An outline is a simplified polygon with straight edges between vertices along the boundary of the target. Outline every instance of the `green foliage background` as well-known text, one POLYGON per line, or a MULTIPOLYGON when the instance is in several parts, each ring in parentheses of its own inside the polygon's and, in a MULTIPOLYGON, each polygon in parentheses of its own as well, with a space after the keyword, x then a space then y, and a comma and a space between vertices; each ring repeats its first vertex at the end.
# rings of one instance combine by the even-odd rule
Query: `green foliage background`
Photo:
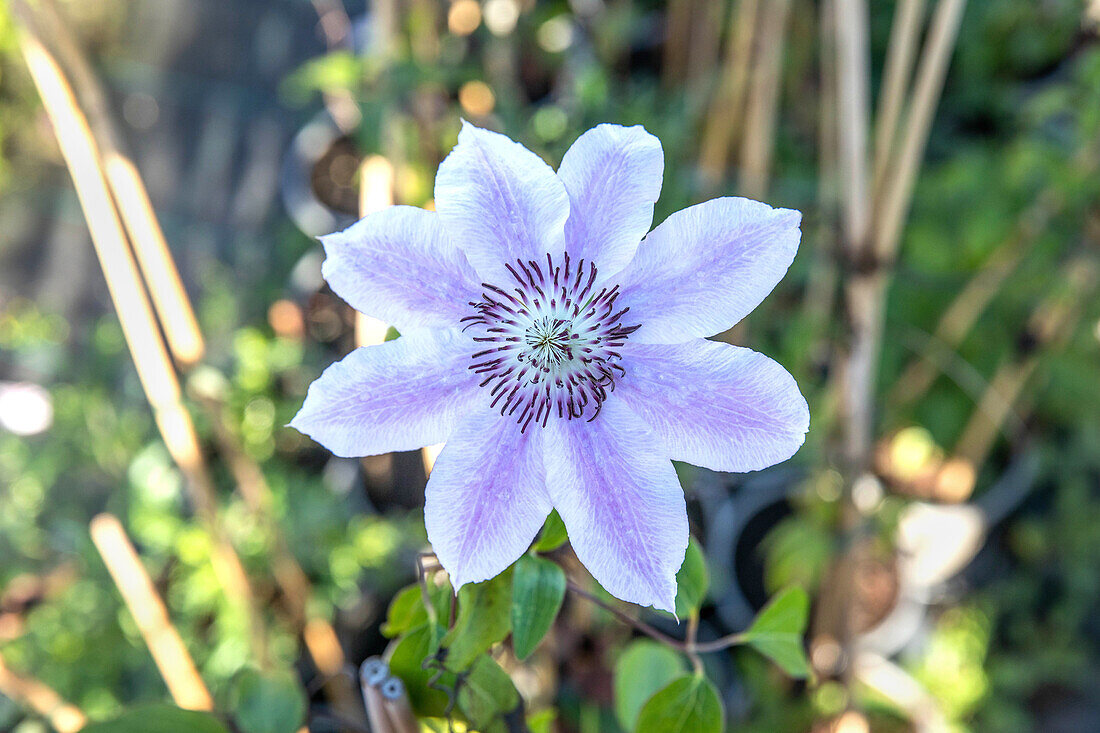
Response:
MULTIPOLYGON (((0 640, 4 663, 39 677, 98 721, 136 705, 168 701, 166 691, 89 538, 86 523, 98 511, 122 517, 221 710, 239 707, 241 679, 252 666, 245 619, 221 592, 210 565, 211 536, 191 519, 180 476, 158 437, 115 317, 105 305, 73 316, 0 292, 0 368, 39 375, 52 395, 55 418, 49 433, 27 439, 0 431, 0 592, 20 619, 19 633, 0 640), (25 604, 15 603, 12 587, 53 573, 64 579, 25 604)), ((1061 286, 1056 274, 1071 256, 1097 256, 1100 174, 1080 162, 1100 137, 1100 48, 1081 1, 986 0, 969 4, 924 163, 887 306, 887 339, 879 376, 883 397, 933 330, 946 304, 1020 227, 1020 217, 1038 197, 1051 197, 1058 206, 954 357, 952 378, 940 378, 917 404, 878 413, 881 434, 919 425, 937 447, 951 447, 972 415, 980 388, 1003 362, 1019 357, 1034 306, 1061 286)), ((263 265, 245 288, 232 261, 210 261, 189 283, 211 351, 208 364, 188 378, 188 396, 216 393, 223 405, 214 415, 194 408, 204 445, 214 445, 212 420, 222 420, 264 470, 290 550, 316 585, 310 612, 335 619, 346 646, 361 658, 399 637, 391 666, 403 670, 415 704, 441 715, 447 698, 427 688, 423 657, 449 647, 454 671, 474 677, 461 708, 492 716, 513 702, 487 650, 514 626, 508 601, 497 605, 492 628, 469 630, 488 616, 463 614, 478 603, 458 596, 457 624, 467 632, 447 638, 449 604, 429 613, 410 590, 416 553, 425 546, 422 517, 414 499, 376 504, 305 438, 284 427, 300 405, 307 385, 350 341, 346 313, 333 334, 309 318, 334 299, 292 291, 292 267, 317 246, 282 218, 270 224, 263 265), (262 314, 279 297, 297 300, 308 320, 302 337, 277 336, 262 314), (380 630, 392 598, 407 600, 380 630)), ((978 497, 1025 448, 1040 457, 1035 489, 991 535, 990 570, 954 588, 935 607, 926 644, 902 660, 960 730, 1031 731, 1049 710, 1094 704, 1099 680, 1100 533, 1100 298, 1085 300, 1068 336, 1043 348, 1026 393, 1025 442, 1000 441, 978 475, 978 497)), ((662 87, 657 33, 665 5, 650 1, 608 2, 597 17, 580 15, 566 2, 534 3, 505 40, 480 27, 472 41, 443 33, 436 62, 428 64, 403 42, 393 63, 337 52, 304 61, 280 86, 288 116, 317 110, 321 91, 345 91, 361 103, 365 118, 353 137, 358 149, 402 159, 401 199, 425 204, 438 157, 453 144, 462 112, 456 94, 467 80, 486 80, 497 97, 491 123, 556 163, 575 135, 597 122, 642 123, 665 145, 666 179, 655 221, 704 197, 695 168, 700 124, 714 79, 662 87), (561 17, 588 40, 584 53, 547 51, 537 43, 539 29, 561 17), (436 94, 445 106, 427 131, 414 118, 415 97, 436 94), (523 79, 501 76, 490 60, 523 51, 523 79)), ((805 210, 804 244, 790 275, 746 323, 747 345, 790 367, 809 398, 814 421, 807 445, 794 461, 807 475, 788 515, 755 550, 769 594, 795 584, 815 594, 824 581, 835 546, 836 510, 829 344, 845 332, 839 310, 826 318, 802 305, 807 286, 832 257, 829 215, 818 207, 815 3, 797 0, 785 53, 771 203, 805 210)), ((703 682, 682 657, 638 640, 601 610, 570 619, 584 624, 595 666, 607 673, 646 662, 645 685, 691 697, 707 730, 715 721, 710 689, 727 705, 723 724, 741 730, 801 730, 841 712, 852 702, 838 685, 794 683, 748 648, 708 658, 703 682)), ((14 204, 66 184, 17 50, 11 24, 0 4, 0 226, 14 204)), ((613 730, 662 716, 646 702, 584 689, 585 669, 558 659, 559 685, 527 712, 551 709, 571 730, 613 730)), ((227 465, 214 466, 232 540, 255 578, 268 576, 274 539, 234 495, 227 465)), ((272 612, 269 645, 274 666, 311 682, 299 639, 272 612)), ((873 68, 881 69, 894 3, 871 3, 873 68)), ((42 721, 0 695, 0 730, 42 731, 42 721)), ((900 712, 872 694, 859 700, 879 730, 905 730, 900 712)), ((123 4, 110 3, 117 20, 83 29, 107 49, 118 46, 123 4)), ((888 493, 874 518, 885 537, 907 497, 888 493)), ((687 467, 680 473, 690 494, 705 478, 687 467)), ((412 38, 421 19, 413 12, 402 32, 412 38)), ((733 169, 719 193, 735 190, 733 169)), ((511 580, 493 589, 510 597, 511 580)))

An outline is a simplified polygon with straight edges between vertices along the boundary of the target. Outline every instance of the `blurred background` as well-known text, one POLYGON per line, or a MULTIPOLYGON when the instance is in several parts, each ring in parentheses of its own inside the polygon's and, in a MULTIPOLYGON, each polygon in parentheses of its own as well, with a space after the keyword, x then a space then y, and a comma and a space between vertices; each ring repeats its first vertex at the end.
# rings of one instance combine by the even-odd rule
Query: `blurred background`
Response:
MULTIPOLYGON (((310 731, 348 730, 363 708, 341 671, 386 648, 386 606, 416 578, 416 554, 426 548, 421 507, 431 452, 345 461, 286 427, 312 379, 353 347, 395 335, 354 313, 322 283, 316 239, 389 202, 429 206, 435 167, 455 142, 461 118, 507 133, 555 164, 575 137, 596 123, 642 124, 663 141, 667 171, 655 219, 716 195, 744 195, 804 211, 803 245, 788 277, 747 321, 719 337, 763 352, 791 369, 812 407, 808 444, 788 463, 744 477, 678 467, 711 578, 698 633, 704 639, 743 629, 772 594, 793 583, 809 589, 814 605, 806 640, 817 683, 793 682, 747 648, 707 656, 732 731, 1100 731, 1100 272, 1100 3, 1077 0, 670 0, 13 0, 0 4, 0 731, 65 732, 149 701, 230 710, 250 666, 281 670, 305 698, 310 731), (156 655, 183 649, 195 663, 166 680, 156 655)), ((634 631, 570 595, 548 644, 509 672, 532 712, 547 711, 547 730, 590 732, 629 728, 614 708, 612 669, 634 631)))

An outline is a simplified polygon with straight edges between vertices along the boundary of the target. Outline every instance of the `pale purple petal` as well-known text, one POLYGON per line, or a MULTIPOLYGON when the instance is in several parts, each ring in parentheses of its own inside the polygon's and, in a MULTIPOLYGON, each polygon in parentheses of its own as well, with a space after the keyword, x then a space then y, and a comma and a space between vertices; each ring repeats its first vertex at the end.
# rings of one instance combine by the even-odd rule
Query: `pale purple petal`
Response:
POLYGON ((471 351, 475 346, 469 337, 457 331, 431 331, 421 330, 408 333, 393 341, 357 349, 342 360, 332 365, 310 386, 304 405, 290 424, 339 456, 354 457, 414 449, 448 440, 459 419, 476 405, 481 392, 477 387, 477 378, 468 368, 471 351))
POLYGON ((547 253, 557 256, 564 251, 564 225, 569 213, 568 197, 559 178, 543 160, 526 148, 504 136, 463 122, 457 145, 439 167, 435 184, 435 205, 447 231, 483 279, 503 287, 512 281, 505 265, 518 259, 543 261, 547 253))
POLYGON ((606 590, 622 600, 673 612, 676 589, 675 575, 683 561, 688 541, 688 524, 684 496, 671 462, 659 446, 659 438, 616 396, 610 396, 594 421, 552 420, 544 430, 548 493, 566 526, 573 547, 580 560, 606 590))
POLYGON ((631 309, 626 319, 642 326, 630 340, 645 343, 680 343, 696 337, 712 336, 733 326, 756 307, 782 278, 793 260, 799 244, 801 213, 788 209, 777 209, 753 200, 731 197, 714 199, 673 214, 643 240, 634 259, 616 279, 623 289, 619 303, 631 309))
POLYGON ((680 344, 626 344, 622 364, 626 374, 617 385, 615 393, 657 433, 671 458, 715 470, 743 472, 762 469, 790 458, 802 444, 810 422, 807 404, 792 376, 780 364, 753 350, 699 339, 680 344))
POLYGON ((493 577, 503 571, 529 547, 551 509, 545 486, 545 471, 537 429, 521 433, 515 421, 483 405, 466 416, 445 446, 434 466, 426 488, 425 519, 429 541, 456 589, 466 583, 475 583, 493 577))
POLYGON ((344 231, 320 238, 328 256, 323 267, 323 275, 334 291, 357 310, 393 325, 402 331, 416 327, 448 328, 456 326, 461 318, 469 314, 468 302, 478 297, 480 280, 462 253, 448 237, 436 213, 409 206, 393 206, 371 214, 344 231))
POLYGON ((558 173, 569 195, 570 213, 566 226, 566 249, 574 260, 584 259, 598 265, 600 281, 618 272, 629 262, 652 223, 654 203, 659 198, 663 176, 663 153, 660 141, 641 126, 625 127, 602 123, 587 131, 577 139, 565 154, 558 173))

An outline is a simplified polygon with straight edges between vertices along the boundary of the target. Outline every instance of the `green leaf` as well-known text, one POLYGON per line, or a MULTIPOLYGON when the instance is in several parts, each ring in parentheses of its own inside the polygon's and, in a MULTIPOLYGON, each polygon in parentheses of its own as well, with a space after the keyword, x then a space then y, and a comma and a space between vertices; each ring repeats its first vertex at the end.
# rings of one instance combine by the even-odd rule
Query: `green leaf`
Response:
POLYGON ((652 696, 644 706, 639 714, 635 733, 721 733, 724 727, 724 712, 717 690, 706 677, 698 674, 681 676, 652 696))
MULTIPOLYGON (((389 605, 386 622, 382 625, 381 632, 390 639, 396 637, 426 623, 429 619, 423 601, 423 593, 419 583, 415 583, 398 592, 389 605)), ((453 594, 449 582, 442 585, 429 587, 429 596, 436 615, 437 622, 444 622, 449 618, 450 604, 453 594)))
POLYGON ((464 585, 458 595, 458 614, 455 626, 442 638, 442 646, 448 649, 445 661, 447 668, 457 672, 463 671, 471 666, 477 657, 505 638, 511 630, 512 572, 510 568, 503 573, 490 580, 481 583, 464 585))
POLYGON ((90 724, 82 729, 82 733, 229 733, 222 722, 209 713, 185 710, 166 704, 146 705, 131 709, 112 721, 90 724))
POLYGON ((387 618, 380 631, 389 638, 393 638, 419 625, 427 622, 428 618, 423 603, 419 584, 414 584, 403 589, 392 599, 387 612, 387 618))
POLYGON ((552 733, 554 729, 554 724, 557 718, 557 711, 552 708, 548 708, 532 714, 527 717, 527 725, 531 733, 552 733))
POLYGON ((809 598, 805 590, 795 585, 778 594, 763 608, 743 635, 744 642, 771 659, 793 678, 803 678, 809 676, 810 670, 803 646, 803 637, 808 620, 809 598))
POLYGON ((463 679, 458 694, 458 704, 475 729, 485 730, 495 723, 500 723, 503 716, 517 707, 520 701, 519 695, 508 674, 488 655, 481 655, 474 663, 463 679))
POLYGON ((709 575, 704 554, 697 541, 692 537, 689 542, 684 561, 676 576, 677 584, 677 595, 675 601, 676 615, 683 619, 697 613, 706 596, 709 586, 709 575))
POLYGON ((525 555, 515 563, 513 579, 511 615, 513 646, 516 657, 521 660, 526 659, 534 650, 552 625, 561 607, 566 589, 566 579, 564 571, 555 563, 543 558, 525 555))
POLYGON ((641 639, 630 644, 616 662, 614 669, 614 707, 616 716, 622 728, 631 731, 643 706, 650 697, 686 671, 686 662, 682 655, 667 646, 648 639, 641 639))
MULTIPOLYGON (((440 690, 428 686, 438 670, 431 663, 427 669, 423 663, 438 649, 438 641, 443 632, 442 628, 425 623, 398 639, 390 657, 389 664, 391 673, 400 678, 405 685, 413 708, 419 715, 445 716, 448 703, 448 696, 440 690)), ((456 676, 448 672, 440 676, 436 683, 441 687, 454 689, 456 676)))
POLYGON ((568 539, 567 531, 563 521, 557 511, 553 510, 546 520, 537 541, 534 545, 535 552, 549 552, 556 549, 565 543, 568 539))
POLYGON ((232 716, 238 728, 245 733, 293 733, 299 729, 305 717, 307 702, 305 692, 295 675, 289 672, 260 672, 253 670, 247 670, 238 675, 234 683, 232 695, 232 716))

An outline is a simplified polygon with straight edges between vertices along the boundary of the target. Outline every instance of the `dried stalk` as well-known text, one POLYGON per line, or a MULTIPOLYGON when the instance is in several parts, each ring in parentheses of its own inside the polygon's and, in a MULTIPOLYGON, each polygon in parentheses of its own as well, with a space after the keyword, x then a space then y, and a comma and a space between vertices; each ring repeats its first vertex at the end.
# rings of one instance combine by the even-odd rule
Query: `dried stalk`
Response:
POLYGON ((90 526, 92 538, 136 624, 173 699, 182 708, 208 711, 213 709, 213 700, 178 632, 171 622, 167 610, 119 520, 111 514, 100 514, 93 519, 90 526))
MULTIPOLYGON (((998 246, 975 275, 959 293, 941 316, 932 337, 933 342, 953 350, 960 345, 1010 274, 1016 269, 1048 222, 1062 207, 1062 200, 1048 189, 1022 214, 1014 232, 1005 242, 998 246)), ((932 385, 940 371, 932 354, 922 353, 904 370, 887 397, 887 402, 896 406, 910 404, 920 399, 932 385)))
POLYGON ((688 60, 688 50, 691 44, 691 35, 693 4, 692 0, 670 0, 665 17, 665 35, 662 64, 662 82, 665 88, 671 89, 683 85, 686 76, 688 60))
POLYGON ((955 446, 955 455, 964 459, 977 469, 985 462, 1001 429, 1038 365, 1042 348, 1066 337, 1088 297, 1097 284, 1097 263, 1089 257, 1078 257, 1069 262, 1056 282, 1065 284, 1065 289, 1051 295, 1037 307, 1021 340, 1021 352, 1016 359, 1004 364, 998 369, 955 446))
POLYGON ((119 320, 141 382, 166 445, 187 479, 186 483, 195 512, 214 538, 213 567, 230 600, 243 605, 251 621, 253 645, 259 659, 264 657, 263 635, 248 577, 217 516, 215 495, 189 414, 182 405, 180 387, 134 261, 103 170, 93 134, 59 65, 43 44, 23 2, 15 1, 12 8, 22 27, 21 48, 71 174, 119 320))
POLYGON ((742 112, 748 84, 760 0, 740 0, 731 18, 729 34, 730 38, 721 78, 707 113, 701 140, 698 168, 705 189, 713 189, 721 182, 725 174, 731 151, 738 141, 740 128, 744 118, 742 112))
POLYGON ((873 185, 876 190, 881 181, 894 148, 898 122, 909 83, 924 15, 926 0, 901 0, 894 16, 885 64, 883 83, 876 117, 873 177, 873 185))
POLYGON ((873 253, 875 260, 891 260, 896 254, 903 225, 911 205, 913 192, 934 116, 943 87, 950 58, 954 47, 966 0, 939 0, 933 15, 930 31, 920 60, 906 124, 901 136, 897 155, 893 156, 884 173, 880 196, 876 196, 873 218, 873 253))
POLYGON ((55 730, 61 733, 76 733, 86 725, 86 717, 80 709, 64 700, 58 693, 41 681, 25 675, 17 674, 5 665, 2 655, 0 655, 0 693, 18 703, 26 706, 45 718, 55 730))
POLYGON ((801 369, 803 373, 827 350, 827 324, 834 311, 840 269, 836 260, 838 201, 838 166, 837 95, 835 33, 835 0, 823 0, 818 14, 819 24, 820 71, 818 149, 819 169, 817 196, 819 220, 815 233, 816 246, 812 253, 813 260, 802 304, 801 320, 811 324, 807 331, 817 335, 806 351, 801 369))
POLYGON ((690 42, 687 47, 686 85, 689 91, 694 90, 701 82, 706 83, 710 78, 712 71, 718 64, 718 60, 725 3, 712 0, 695 0, 695 6, 691 13, 690 42))
POLYGON ((869 200, 867 167, 868 93, 870 58, 868 48, 868 16, 865 0, 835 0, 835 19, 837 63, 838 167, 841 196, 841 247, 854 271, 846 283, 847 306, 851 329, 850 349, 843 373, 845 453, 853 478, 868 467, 872 440, 873 387, 882 327, 882 301, 885 289, 885 277, 883 273, 861 269, 854 265, 863 259, 869 222, 869 200))
POLYGON ((51 40, 60 62, 72 76, 82 110, 87 117, 101 158, 101 165, 130 238, 138 263, 149 286, 149 291, 169 347, 177 363, 189 368, 201 360, 205 347, 194 313, 144 184, 133 162, 123 151, 123 146, 112 117, 105 91, 59 8, 55 0, 36 0, 40 11, 35 17, 43 21, 42 36, 51 40))
MULTIPOLYGON (((934 340, 952 348, 957 347, 971 330, 986 307, 1052 219, 1061 214, 1066 205, 1064 196, 1055 185, 1042 191, 1019 217, 1014 230, 1008 239, 996 248, 982 268, 963 289, 942 315, 934 333, 934 340)), ((921 354, 905 370, 887 399, 894 405, 908 404, 920 398, 932 384, 939 370, 931 354, 921 354)), ((1073 158, 1073 165, 1076 175, 1085 178, 1095 175, 1100 165, 1100 141, 1092 139, 1073 158)))
POLYGON ((741 166, 738 192, 745 196, 758 199, 765 197, 769 183, 774 150, 776 121, 782 77, 782 64, 786 30, 793 0, 772 0, 764 5, 759 30, 759 44, 753 68, 745 120, 745 128, 739 159, 741 166))
POLYGON ((869 224, 869 202, 867 166, 867 145, 869 122, 869 105, 870 61, 868 45, 867 9, 865 0, 836 0, 835 32, 837 37, 838 135, 840 187, 843 194, 843 209, 842 226, 845 247, 852 261, 857 261, 862 253, 869 224))

